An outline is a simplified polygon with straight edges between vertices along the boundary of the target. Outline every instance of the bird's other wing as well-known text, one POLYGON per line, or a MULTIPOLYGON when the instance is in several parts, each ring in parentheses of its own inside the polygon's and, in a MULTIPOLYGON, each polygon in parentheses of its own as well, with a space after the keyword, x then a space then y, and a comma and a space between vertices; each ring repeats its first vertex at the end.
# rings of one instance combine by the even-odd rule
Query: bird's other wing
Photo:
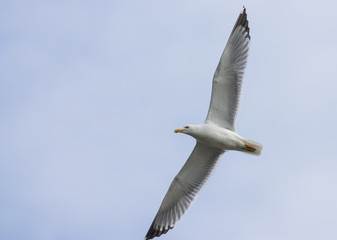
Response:
POLYGON ((211 101, 207 117, 205 122, 209 123, 210 122, 233 131, 235 131, 235 118, 237 110, 240 94, 241 85, 248 54, 249 44, 250 39, 248 21, 245 7, 244 7, 235 24, 220 60, 214 75, 213 81, 211 101))
POLYGON ((145 238, 147 240, 165 234, 168 230, 173 228, 177 222, 184 214, 212 171, 218 159, 223 152, 222 150, 215 148, 209 147, 201 143, 197 143, 193 151, 184 165, 172 182, 151 225, 145 238))

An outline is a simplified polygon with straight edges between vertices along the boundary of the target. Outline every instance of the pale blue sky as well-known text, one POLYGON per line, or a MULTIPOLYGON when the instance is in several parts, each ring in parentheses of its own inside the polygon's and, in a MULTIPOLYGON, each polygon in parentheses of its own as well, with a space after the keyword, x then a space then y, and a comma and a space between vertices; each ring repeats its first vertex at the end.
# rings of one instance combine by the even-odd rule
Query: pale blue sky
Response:
POLYGON ((194 140, 188 136, 173 133, 174 129, 190 123, 197 124, 203 121, 208 109, 213 74, 230 32, 243 5, 247 8, 252 40, 237 122, 237 130, 240 135, 254 139, 264 144, 264 150, 260 158, 231 151, 224 155, 212 177, 190 209, 174 229, 160 239, 298 240, 337 239, 337 212, 336 109, 337 1, 331 1, 194 1, 0 1, 0 239, 13 240, 82 240, 143 239, 173 178, 185 161, 193 148, 194 140))

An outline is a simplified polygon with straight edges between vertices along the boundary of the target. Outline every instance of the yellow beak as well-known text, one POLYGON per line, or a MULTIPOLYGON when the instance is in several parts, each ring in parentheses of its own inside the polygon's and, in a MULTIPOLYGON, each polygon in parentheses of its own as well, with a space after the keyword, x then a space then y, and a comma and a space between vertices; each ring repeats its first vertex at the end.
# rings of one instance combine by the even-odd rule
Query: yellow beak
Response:
POLYGON ((183 132, 185 130, 183 129, 175 129, 174 132, 176 133, 183 132))

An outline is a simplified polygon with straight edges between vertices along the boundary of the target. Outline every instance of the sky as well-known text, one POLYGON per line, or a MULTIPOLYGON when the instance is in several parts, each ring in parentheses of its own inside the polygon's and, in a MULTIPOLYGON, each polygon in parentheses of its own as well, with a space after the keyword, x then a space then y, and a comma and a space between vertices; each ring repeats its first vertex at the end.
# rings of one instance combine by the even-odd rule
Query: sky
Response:
POLYGON ((186 214, 176 226, 160 239, 296 240, 337 239, 337 213, 336 108, 337 2, 324 0, 318 1, 232 1, 201 0, 143 1, 82 1, 2 0, 0 4, 0 239, 13 240, 74 240, 143 239, 171 182, 193 149, 196 140, 186 135, 172 133, 175 128, 203 122, 206 116, 210 99, 212 77, 229 35, 243 5, 247 8, 251 39, 250 49, 236 125, 237 133, 260 142, 264 145, 262 155, 257 157, 237 152, 228 152, 223 155, 210 179, 186 214))

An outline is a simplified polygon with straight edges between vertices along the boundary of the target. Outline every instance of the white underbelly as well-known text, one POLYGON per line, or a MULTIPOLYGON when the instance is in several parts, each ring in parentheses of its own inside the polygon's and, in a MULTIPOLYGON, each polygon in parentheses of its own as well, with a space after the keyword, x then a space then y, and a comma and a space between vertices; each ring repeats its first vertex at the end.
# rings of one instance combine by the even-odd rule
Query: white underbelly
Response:
POLYGON ((206 133, 201 136, 198 136, 197 140, 202 143, 209 146, 219 148, 225 150, 237 150, 241 149, 244 145, 244 144, 241 137, 237 134, 236 133, 226 129, 215 126, 216 127, 208 127, 208 131, 204 132, 206 133))

